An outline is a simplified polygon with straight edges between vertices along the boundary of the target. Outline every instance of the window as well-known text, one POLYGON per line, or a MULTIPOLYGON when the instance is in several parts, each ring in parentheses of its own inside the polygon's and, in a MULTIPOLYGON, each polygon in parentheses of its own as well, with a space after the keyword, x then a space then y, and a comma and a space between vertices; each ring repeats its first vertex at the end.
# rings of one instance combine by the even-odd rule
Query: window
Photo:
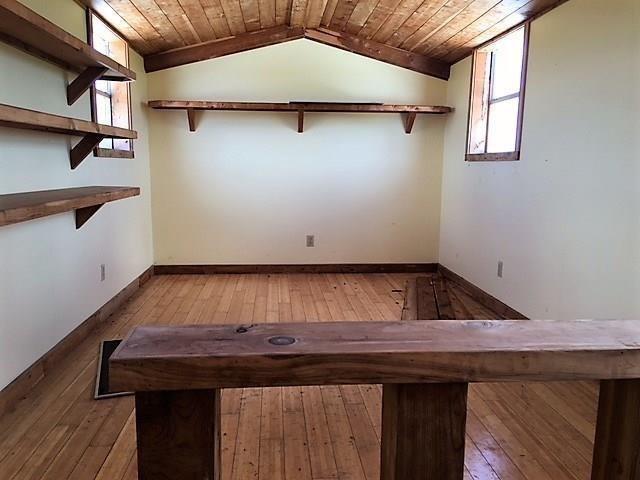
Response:
MULTIPOLYGON (((95 122, 128 129, 132 128, 131 121, 130 87, 128 82, 117 82, 97 80, 91 90, 92 118, 95 122)), ((127 67, 129 63, 127 43, 113 31, 110 27, 91 11, 88 11, 88 34, 89 42, 95 49, 127 67)), ((132 141, 128 139, 115 139, 107 138, 101 142, 95 152, 95 156, 120 157, 133 158, 133 148, 132 141)))
POLYGON ((473 58, 467 152, 466 161, 486 161, 519 160, 524 100, 529 29, 528 24, 475 51, 473 58))

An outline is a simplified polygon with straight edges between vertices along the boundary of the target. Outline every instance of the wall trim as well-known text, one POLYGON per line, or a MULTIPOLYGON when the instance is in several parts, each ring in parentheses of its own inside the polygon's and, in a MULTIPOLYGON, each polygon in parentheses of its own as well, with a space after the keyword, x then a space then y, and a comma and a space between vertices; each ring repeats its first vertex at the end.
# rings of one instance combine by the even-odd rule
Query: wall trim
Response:
POLYGON ((517 319, 528 320, 529 318, 488 293, 456 273, 439 263, 438 268, 439 273, 446 279, 455 283, 459 286, 475 300, 487 308, 492 310, 500 315, 505 319, 517 319))
POLYGON ((290 273, 436 273, 438 263, 350 263, 348 264, 254 264, 236 265, 214 264, 190 265, 154 265, 154 271, 155 275, 178 274, 251 274, 259 273, 263 274, 290 273))
POLYGON ((66 356, 100 326, 138 290, 143 285, 153 276, 153 265, 147 269, 74 329, 47 352, 24 371, 0 392, 0 417, 14 409, 21 399, 42 380, 46 377, 59 361, 66 356))

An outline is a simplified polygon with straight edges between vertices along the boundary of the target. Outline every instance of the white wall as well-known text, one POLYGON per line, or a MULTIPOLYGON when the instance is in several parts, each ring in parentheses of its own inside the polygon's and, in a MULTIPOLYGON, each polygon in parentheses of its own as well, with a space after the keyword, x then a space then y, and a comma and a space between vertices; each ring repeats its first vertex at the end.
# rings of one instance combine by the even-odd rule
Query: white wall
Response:
MULTIPOLYGON (((400 115, 330 114, 306 114, 304 134, 297 134, 297 114, 273 113, 206 112, 198 114, 198 132, 189 133, 185 112, 154 111, 150 114, 151 136, 155 264, 245 264, 365 262, 436 262, 438 257, 441 161, 444 118, 418 117, 412 135, 405 135, 400 115), (305 234, 316 234, 316 248, 305 248, 305 234)), ((312 42, 301 40, 208 61, 149 74, 149 99, 255 101, 375 101, 389 103, 444 103, 446 82, 312 42)))
POLYGON ((532 23, 521 162, 505 163, 464 163, 471 59, 467 59, 454 66, 448 89, 448 102, 458 110, 448 120, 445 137, 440 262, 528 316, 540 318, 623 318, 640 316, 640 142, 640 4, 635 0, 619 0, 614 9, 607 0, 572 0, 532 23), (497 261, 504 260, 504 279, 497 278, 497 261))
MULTIPOLYGON (((88 157, 74 172, 69 168, 69 142, 75 143, 78 139, 59 135, 0 128, 0 194, 88 185, 132 185, 142 187, 142 196, 107 204, 80 229, 76 231, 73 213, 67 213, 0 228, 0 389, 8 383, 153 263, 152 243, 147 113, 141 104, 146 97, 146 79, 140 58, 132 52, 131 63, 139 78, 133 87, 133 120, 140 139, 135 142, 135 160, 118 160, 88 157), (101 283, 99 265, 105 263, 108 277, 101 283)), ((73 75, 0 42, 0 102, 62 115, 91 119, 88 93, 70 108, 66 104, 66 84, 73 75)), ((83 10, 71 0, 28 0, 25 4, 82 39, 86 38, 83 10)))

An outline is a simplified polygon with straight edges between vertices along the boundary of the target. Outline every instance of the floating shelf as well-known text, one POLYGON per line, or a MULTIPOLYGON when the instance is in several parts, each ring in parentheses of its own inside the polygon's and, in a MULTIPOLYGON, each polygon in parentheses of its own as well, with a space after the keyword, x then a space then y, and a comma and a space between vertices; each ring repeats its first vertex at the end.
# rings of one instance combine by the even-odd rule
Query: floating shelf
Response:
POLYGON ((140 195, 140 187, 91 186, 87 187, 71 188, 0 195, 0 226, 3 226, 61 213, 75 210, 76 229, 78 229, 106 203, 140 195))
POLYGON ((443 115, 453 111, 452 107, 442 106, 385 104, 375 103, 348 103, 314 102, 267 103, 263 102, 226 102, 154 100, 148 102, 148 106, 154 109, 169 110, 183 110, 187 112, 190 131, 196 131, 195 112, 199 110, 244 111, 298 112, 298 132, 302 133, 304 129, 304 112, 345 113, 399 113, 405 115, 404 124, 406 133, 410 134, 417 114, 443 115))
POLYGON ((0 0, 0 40, 12 45, 28 53, 56 64, 63 68, 80 73, 78 77, 68 86, 67 93, 68 105, 72 104, 98 79, 114 81, 131 81, 136 79, 135 73, 107 56, 99 52, 78 38, 72 35, 15 0, 0 0))
POLYGON ((70 156, 71 169, 75 169, 104 138, 131 139, 137 139, 136 131, 96 123, 83 120, 66 117, 25 109, 8 105, 0 104, 0 125, 6 127, 49 132, 84 137, 77 145, 71 149, 70 156))

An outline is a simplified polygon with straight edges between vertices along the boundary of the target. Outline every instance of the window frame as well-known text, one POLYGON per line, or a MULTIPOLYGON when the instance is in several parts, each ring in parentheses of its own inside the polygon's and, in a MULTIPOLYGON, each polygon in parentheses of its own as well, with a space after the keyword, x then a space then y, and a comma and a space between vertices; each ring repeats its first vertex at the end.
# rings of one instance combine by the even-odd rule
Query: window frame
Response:
MULTIPOLYGON (((95 16, 107 26, 112 31, 114 35, 121 39, 126 46, 126 62, 125 67, 129 68, 130 58, 130 47, 128 42, 107 22, 96 12, 90 8, 86 8, 87 43, 93 47, 93 17, 95 16)), ((135 156, 134 151, 133 138, 129 142, 129 150, 109 148, 103 148, 98 145, 93 151, 94 157, 113 158, 120 158, 133 159, 135 156)), ((98 90, 94 82, 90 88, 90 95, 91 117, 92 121, 97 123, 97 102, 96 97, 98 94, 98 90)), ((128 107, 129 129, 133 129, 132 99, 131 82, 126 82, 128 101, 128 107)), ((113 109, 111 109, 112 113, 113 118, 113 109)))
MULTIPOLYGON (((531 20, 511 29, 506 32, 474 49, 472 56, 472 65, 469 92, 469 100, 466 143, 465 152, 465 161, 470 162, 515 161, 520 161, 526 90, 529 50, 530 30, 531 20), (518 93, 504 96, 497 99, 491 99, 494 85, 492 77, 494 59, 492 58, 488 74, 489 78, 489 92, 487 102, 488 111, 491 105, 510 99, 519 98, 516 132, 515 150, 510 152, 480 153, 470 153, 472 129, 472 113, 474 94, 474 86, 478 64, 478 56, 485 49, 506 36, 515 32, 523 28, 523 49, 520 84, 520 89, 518 93)), ((489 113, 487 112, 485 135, 488 137, 489 113)))

